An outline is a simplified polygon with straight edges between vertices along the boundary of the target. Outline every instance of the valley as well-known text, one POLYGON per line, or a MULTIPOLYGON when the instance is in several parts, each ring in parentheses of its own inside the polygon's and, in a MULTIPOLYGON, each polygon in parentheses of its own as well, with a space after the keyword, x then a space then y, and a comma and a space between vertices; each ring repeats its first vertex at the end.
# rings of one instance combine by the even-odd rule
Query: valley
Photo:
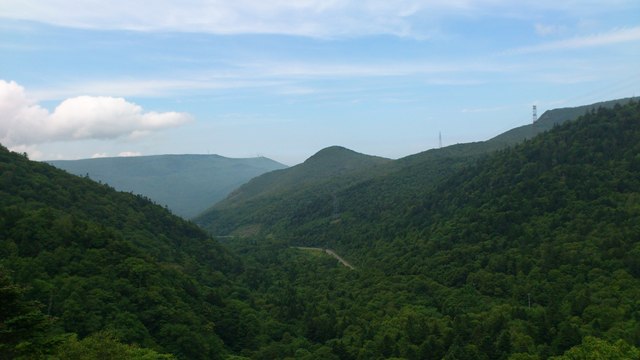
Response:
POLYGON ((599 351, 606 358, 639 358, 640 352, 640 115, 638 98, 546 112, 536 123, 518 128, 486 141, 434 149, 396 160, 362 154, 339 146, 326 147, 299 165, 265 172, 246 181, 188 222, 145 196, 120 191, 86 177, 75 175, 0 148, 0 275, 3 309, 0 325, 0 356, 8 358, 72 358, 81 354, 96 357, 106 349, 122 359, 551 359, 562 360, 599 351))

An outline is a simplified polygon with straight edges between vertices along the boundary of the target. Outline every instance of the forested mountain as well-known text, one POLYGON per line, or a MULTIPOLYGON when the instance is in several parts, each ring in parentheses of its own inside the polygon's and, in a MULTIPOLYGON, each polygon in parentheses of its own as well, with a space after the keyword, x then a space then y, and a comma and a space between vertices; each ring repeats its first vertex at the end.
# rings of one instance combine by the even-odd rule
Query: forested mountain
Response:
POLYGON ((267 297, 277 288, 289 299, 281 307, 281 317, 299 325, 308 340, 325 343, 335 358, 352 359, 400 358, 413 359, 544 359, 555 356, 606 351, 621 358, 637 358, 640 341, 640 262, 640 104, 634 103, 589 111, 583 118, 557 126, 525 143, 462 163, 435 182, 425 176, 422 190, 400 195, 397 189, 411 189, 399 172, 346 187, 335 193, 341 207, 337 218, 330 198, 315 199, 304 205, 316 213, 282 219, 251 240, 236 239, 232 246, 246 258, 252 274, 249 283, 256 294, 267 297), (290 261, 302 256, 288 244, 305 244, 335 248, 360 270, 320 267, 308 259, 301 263, 290 261), (389 206, 398 198, 403 199, 399 205, 389 206))
POLYGON ((391 161, 387 159, 363 154, 338 146, 333 146, 320 151, 301 164, 286 169, 270 172, 253 179, 232 193, 218 205, 198 216, 195 221, 203 225, 216 234, 227 234, 231 229, 226 227, 218 212, 219 208, 227 209, 237 217, 244 219, 238 227, 240 232, 247 234, 255 234, 263 223, 271 223, 289 216, 292 209, 299 209, 319 197, 330 196, 334 191, 352 183, 366 178, 383 165, 391 161), (313 193, 309 193, 308 189, 313 189, 313 193))
POLYGON ((489 153, 485 142, 456 146, 395 161, 370 157, 337 147, 325 149, 300 166, 275 172, 271 181, 255 179, 226 204, 237 212, 220 228, 251 224, 262 226, 220 244, 192 225, 140 196, 122 193, 0 148, 0 358, 97 358, 152 359, 176 357, 184 359, 513 359, 634 359, 640 357, 640 148, 640 103, 633 102, 590 111, 575 121, 567 122, 520 144, 489 153), (332 248, 354 265, 353 271, 322 252, 292 247, 301 244, 332 248), (240 210, 254 206, 244 218, 240 210))
MULTIPOLYGON (((69 358, 63 354, 86 351, 97 343, 111 348, 115 340, 138 345, 187 359, 223 358, 230 349, 243 343, 251 333, 237 334, 240 312, 253 313, 249 306, 232 293, 243 290, 229 279, 242 271, 241 261, 194 225, 171 214, 163 208, 140 196, 117 192, 108 186, 66 173, 49 165, 30 161, 25 157, 0 148, 0 280, 2 284, 2 317, 0 323, 0 358, 17 358, 22 354, 31 359, 54 351, 53 343, 63 343, 58 357, 69 358), (79 337, 96 336, 84 343, 60 335, 73 332, 79 337), (44 304, 39 309, 34 301, 44 304)), ((148 354, 153 351, 139 350, 131 358, 158 358, 148 354)), ((129 352, 130 347, 124 347, 123 354, 129 352)), ((121 358, 116 354, 109 358, 121 358)))
POLYGON ((232 191, 254 177, 273 170, 286 168, 286 166, 264 157, 240 159, 227 158, 217 155, 159 155, 155 156, 121 157, 58 161, 48 161, 54 166, 80 176, 88 176, 93 180, 108 184, 118 190, 144 195, 162 206, 167 206, 172 212, 185 218, 192 218, 225 197, 232 191))
POLYGON ((300 229, 303 233, 314 232, 316 227, 322 228, 325 221, 336 221, 340 213, 369 211, 380 213, 395 213, 411 206, 415 198, 431 191, 431 187, 481 156, 520 143, 525 140, 599 107, 611 108, 616 104, 625 104, 637 98, 626 98, 572 108, 547 110, 536 123, 510 130, 489 140, 471 143, 458 144, 439 149, 433 149, 392 161, 379 159, 368 166, 359 166, 357 171, 351 171, 339 176, 333 172, 336 166, 316 166, 321 164, 338 163, 346 159, 339 154, 356 154, 349 150, 337 147, 327 149, 308 159, 306 163, 287 169, 258 176, 194 219, 194 221, 215 235, 245 235, 260 232, 267 234, 274 229, 284 229, 287 234, 293 229, 300 229), (353 209, 347 205, 356 198, 366 198, 369 205, 364 208, 353 209), (307 163, 313 164, 316 170, 308 171, 307 163), (321 163, 315 161, 319 156, 325 160, 321 163))

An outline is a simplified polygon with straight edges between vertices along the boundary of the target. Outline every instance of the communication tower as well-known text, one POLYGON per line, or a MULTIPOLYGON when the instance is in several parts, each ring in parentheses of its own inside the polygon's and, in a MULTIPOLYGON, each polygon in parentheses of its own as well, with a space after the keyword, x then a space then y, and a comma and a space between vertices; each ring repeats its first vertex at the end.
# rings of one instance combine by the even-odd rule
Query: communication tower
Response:
POLYGON ((536 105, 533 105, 532 114, 532 123, 535 123, 537 120, 537 109, 536 105))
POLYGON ((440 131, 439 134, 439 148, 442 148, 442 136, 440 131))

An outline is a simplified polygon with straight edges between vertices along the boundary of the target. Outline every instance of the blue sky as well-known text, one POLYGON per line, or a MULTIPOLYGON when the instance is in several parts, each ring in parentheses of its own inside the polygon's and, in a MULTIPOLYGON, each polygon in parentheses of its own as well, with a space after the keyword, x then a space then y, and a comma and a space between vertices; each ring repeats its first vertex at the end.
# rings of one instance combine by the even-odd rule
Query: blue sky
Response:
POLYGON ((34 159, 59 159, 176 153, 214 153, 231 157, 266 156, 289 165, 297 164, 325 146, 340 145, 369 154, 397 158, 438 146, 438 133, 442 133, 443 145, 487 139, 509 129, 531 122, 531 107, 536 103, 540 115, 546 109, 579 105, 640 94, 640 4, 637 0, 581 1, 429 0, 425 1, 335 0, 264 1, 244 0, 137 1, 3 0, 0 6, 0 143, 16 151, 26 152, 34 159))

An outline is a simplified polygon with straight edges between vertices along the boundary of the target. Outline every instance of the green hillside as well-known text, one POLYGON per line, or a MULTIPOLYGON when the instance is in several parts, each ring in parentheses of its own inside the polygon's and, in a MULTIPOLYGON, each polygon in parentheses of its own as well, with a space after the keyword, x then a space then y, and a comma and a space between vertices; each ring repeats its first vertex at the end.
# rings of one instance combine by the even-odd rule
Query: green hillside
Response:
MULTIPOLYGON (((25 345, 25 333, 37 332, 43 326, 24 324, 25 309, 34 308, 30 301, 42 303, 40 317, 45 314, 53 320, 51 334, 75 333, 79 338, 98 336, 87 343, 67 342, 62 352, 80 351, 95 342, 110 344, 111 338, 189 359, 223 358, 233 347, 246 341, 251 333, 237 334, 239 311, 252 312, 249 306, 231 295, 237 287, 230 278, 242 270, 241 261, 195 226, 177 217, 143 197, 115 191, 108 186, 66 173, 49 165, 30 161, 24 157, 0 147, 0 272, 3 283, 17 285, 12 299, 24 298, 24 303, 18 302, 12 322, 0 321, 0 358, 13 358, 25 345), (15 348, 7 345, 15 338, 15 348), (18 325, 27 327, 30 331, 20 330, 18 325)), ((8 311, 7 304, 3 297, 2 312, 8 311)), ((51 347, 41 351, 52 352, 51 347)), ((51 322, 45 318, 43 324, 51 322)))
MULTIPOLYGON (((194 219, 194 221, 215 235, 243 235, 260 233, 265 234, 281 231, 278 236, 307 239, 309 233, 323 233, 324 224, 352 214, 357 219, 366 218, 366 212, 385 213, 395 213, 411 206, 415 198, 428 193, 434 185, 486 154, 515 145, 536 134, 541 133, 599 107, 612 107, 616 104, 628 103, 633 97, 572 108, 557 109, 546 111, 534 125, 526 125, 506 132, 490 140, 471 143, 458 144, 439 149, 433 149, 393 161, 377 159, 373 166, 361 166, 358 172, 348 172, 346 176, 335 176, 336 163, 344 162, 346 157, 338 154, 357 154, 349 150, 337 147, 330 148, 309 159, 305 164, 259 176, 235 191, 228 197, 194 219), (358 198, 365 198, 369 204, 365 207, 355 207, 348 205, 358 198), (305 236, 297 236, 298 229, 305 236), (317 156, 327 160, 316 161, 317 156), (313 165, 311 171, 307 162, 313 165)), ((299 240, 311 245, 313 241, 299 240)))
POLYGON ((307 340, 323 343, 333 358, 352 359, 545 359, 553 356, 605 352, 602 358, 637 358, 640 341, 640 279, 640 155, 640 104, 635 103, 592 111, 576 121, 565 123, 524 143, 459 165, 412 194, 399 194, 398 189, 410 190, 401 171, 385 175, 384 180, 370 179, 339 190, 334 194, 340 201, 339 217, 334 216, 331 199, 321 199, 305 205, 317 213, 282 219, 259 236, 246 240, 234 239, 231 246, 242 255, 254 275, 246 280, 258 297, 288 299, 277 304, 279 318, 296 325, 307 340), (289 248, 288 244, 304 244, 333 248, 358 268, 350 270, 327 258, 322 266, 309 253, 303 262, 301 250, 289 248), (399 205, 388 206, 397 198, 403 199, 399 205))
POLYGON ((544 357, 558 354, 579 343, 584 336, 596 336, 612 341, 622 340, 633 345, 639 345, 640 324, 636 320, 640 309, 633 305, 640 294, 637 253, 640 248, 640 156, 640 105, 633 103, 613 110, 602 109, 515 148, 502 151, 458 172, 396 217, 381 222, 379 217, 370 217, 368 226, 351 226, 343 221, 343 229, 334 231, 337 247, 344 246, 354 256, 360 253, 361 267, 375 267, 390 276, 401 275, 403 279, 424 278, 430 304, 444 316, 459 320, 459 332, 448 347, 450 353, 456 342, 467 358, 479 358, 477 352, 488 358, 498 358, 508 353, 521 352, 544 357))
POLYGON ((63 161, 48 161, 54 166, 80 176, 88 175, 92 179, 109 185, 118 190, 144 195, 160 205, 168 207, 172 212, 185 218, 192 218, 225 197, 232 191, 252 178, 270 171, 285 168, 287 166, 266 158, 231 159, 217 155, 159 155, 153 156, 103 158, 63 161))
MULTIPOLYGON (((342 147, 334 146, 320 151, 301 164, 285 169, 271 172, 255 178, 232 193, 217 205, 195 218, 195 221, 216 234, 226 234, 236 230, 242 233, 254 234, 263 225, 273 225, 281 219, 289 217, 291 211, 296 211, 300 217, 306 205, 327 197, 331 198, 331 194, 340 189, 364 178, 391 161, 384 158, 366 155, 342 147), (230 214, 238 220, 238 224, 234 224, 233 228, 227 227, 222 217, 230 214), (220 214, 219 209, 226 209, 228 213, 220 214), (309 189, 314 189, 310 194, 309 189)), ((308 207, 305 211, 310 213, 315 210, 308 207)))
POLYGON ((142 197, 122 193, 0 148, 0 358, 99 358, 109 351, 111 358, 150 359, 333 359, 632 359, 640 357, 640 153, 640 102, 594 110, 514 146, 487 153, 486 143, 464 144, 395 161, 372 157, 336 147, 323 150, 303 164, 254 179, 225 202, 227 227, 260 226, 220 245, 194 226, 142 197), (356 267, 352 270, 324 252, 303 249, 291 245, 307 245, 333 249, 356 267))

